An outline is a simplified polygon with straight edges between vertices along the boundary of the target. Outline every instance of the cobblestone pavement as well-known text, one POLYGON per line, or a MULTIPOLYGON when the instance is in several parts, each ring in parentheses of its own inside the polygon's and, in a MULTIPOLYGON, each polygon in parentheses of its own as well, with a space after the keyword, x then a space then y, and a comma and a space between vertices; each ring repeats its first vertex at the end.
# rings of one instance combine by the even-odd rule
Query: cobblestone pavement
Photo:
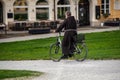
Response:
MULTIPOLYGON (((0 61, 0 69, 5 69, 22 70, 30 70, 44 72, 45 74, 39 77, 28 79, 31 80, 120 80, 120 60, 94 60, 96 61, 92 60, 87 60, 82 62, 78 62, 74 60, 62 60, 59 62, 54 62, 50 60, 35 60, 31 61, 0 61)), ((27 79, 23 79, 21 80, 25 80, 27 79)), ((18 78, 17 80, 19 80, 18 78)))

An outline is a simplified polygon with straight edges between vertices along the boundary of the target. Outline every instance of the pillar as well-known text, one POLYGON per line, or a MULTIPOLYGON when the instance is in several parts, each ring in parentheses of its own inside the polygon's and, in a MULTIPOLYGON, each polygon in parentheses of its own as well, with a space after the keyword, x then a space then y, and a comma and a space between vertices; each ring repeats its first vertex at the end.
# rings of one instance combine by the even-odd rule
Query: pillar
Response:
POLYGON ((48 0, 49 6, 49 20, 53 20, 52 21, 55 19, 55 16, 54 12, 56 9, 55 10, 54 5, 57 6, 54 4, 55 3, 53 2, 57 0, 48 0))
POLYGON ((95 12, 96 14, 95 10, 95 6, 98 5, 97 2, 97 0, 89 0, 90 4, 90 25, 93 26, 99 26, 99 22, 95 17, 95 12))
POLYGON ((28 4, 27 2, 28 6, 28 21, 36 21, 36 4, 37 0, 27 0, 28 4))

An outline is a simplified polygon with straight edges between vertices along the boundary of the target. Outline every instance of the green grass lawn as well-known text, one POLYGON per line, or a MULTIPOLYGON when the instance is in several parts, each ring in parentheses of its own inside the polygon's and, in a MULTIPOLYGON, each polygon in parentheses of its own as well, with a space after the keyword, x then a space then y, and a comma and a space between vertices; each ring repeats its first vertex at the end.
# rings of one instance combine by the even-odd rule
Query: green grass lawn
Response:
MULTIPOLYGON (((38 76, 39 76, 43 73, 39 72, 33 71, 19 70, 0 70, 0 79, 11 78, 25 77, 38 76)), ((17 80, 17 79, 16 78, 16 80, 17 80)))
POLYGON ((87 45, 89 49, 88 59, 120 59, 120 30, 116 31, 106 32, 96 33, 87 34, 86 39, 87 45))
MULTIPOLYGON (((14 42, 4 43, 0 43, 0 60, 40 60, 38 59, 48 60, 49 58, 49 51, 50 45, 52 42, 53 44, 56 39, 57 38, 47 38, 45 39, 41 39, 25 41, 14 42)), ((90 33, 86 34, 86 43, 89 51, 87 59, 120 59, 120 30, 116 31, 104 32, 90 33)))

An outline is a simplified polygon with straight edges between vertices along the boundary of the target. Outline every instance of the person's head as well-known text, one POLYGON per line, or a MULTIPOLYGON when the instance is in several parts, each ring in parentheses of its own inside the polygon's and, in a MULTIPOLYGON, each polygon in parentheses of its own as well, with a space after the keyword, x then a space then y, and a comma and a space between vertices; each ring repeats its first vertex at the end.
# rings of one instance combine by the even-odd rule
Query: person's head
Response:
POLYGON ((65 14, 66 18, 71 16, 71 12, 70 11, 66 11, 65 14))

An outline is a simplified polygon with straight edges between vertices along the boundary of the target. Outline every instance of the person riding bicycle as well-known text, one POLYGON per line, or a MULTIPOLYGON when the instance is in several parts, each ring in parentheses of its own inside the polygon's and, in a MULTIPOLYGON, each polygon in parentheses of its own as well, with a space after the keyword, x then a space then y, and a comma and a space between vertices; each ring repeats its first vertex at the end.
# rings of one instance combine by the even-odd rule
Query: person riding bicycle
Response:
POLYGON ((63 57, 62 55, 61 59, 69 58, 67 57, 72 57, 73 56, 74 48, 75 50, 74 45, 76 43, 77 29, 76 21, 74 17, 75 16, 71 16, 71 12, 70 11, 66 11, 65 15, 66 17, 66 18, 60 25, 56 30, 55 32, 61 32, 63 28, 65 32, 64 35, 62 42, 62 49, 63 57))

